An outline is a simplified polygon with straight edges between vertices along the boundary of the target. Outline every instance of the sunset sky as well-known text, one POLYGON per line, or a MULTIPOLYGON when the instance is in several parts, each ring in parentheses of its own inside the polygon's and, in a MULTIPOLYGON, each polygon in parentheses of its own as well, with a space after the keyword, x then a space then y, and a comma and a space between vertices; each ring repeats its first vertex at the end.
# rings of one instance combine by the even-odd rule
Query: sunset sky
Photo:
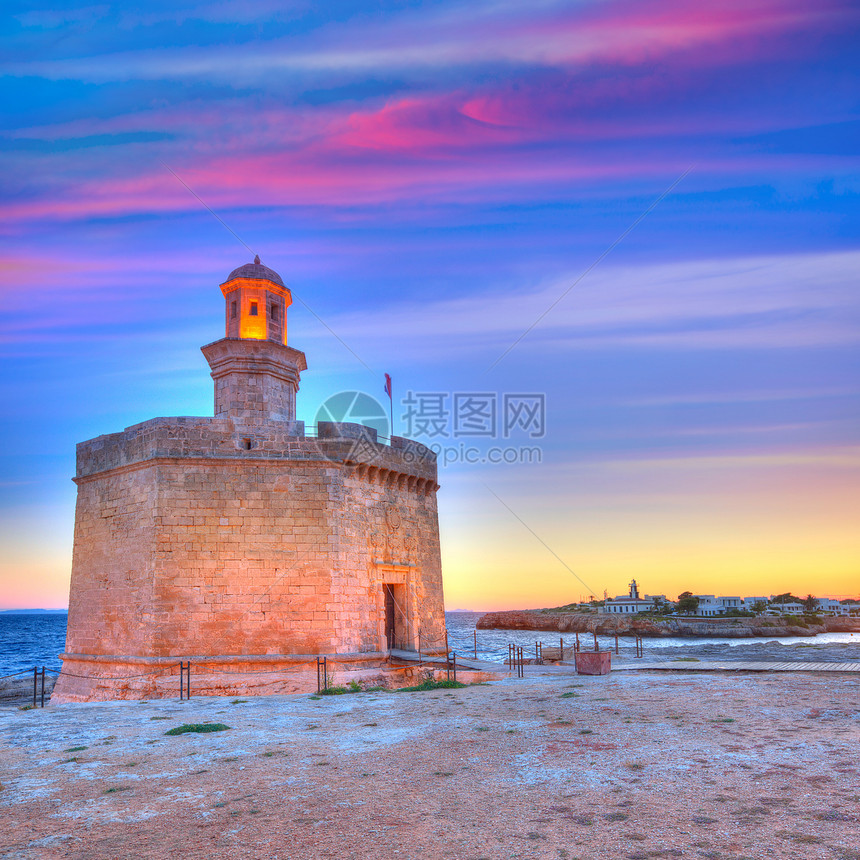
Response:
POLYGON ((2 25, 2 188, 0 192, 0 339, 3 355, 0 498, 0 608, 67 606, 74 514, 75 443, 159 415, 212 415, 212 381, 199 347, 223 336, 222 280, 257 252, 293 289, 288 341, 309 357, 299 396, 299 418, 312 422, 322 401, 341 390, 363 390, 384 402, 383 373, 394 378, 395 432, 407 433, 406 394, 467 395, 544 395, 544 436, 455 437, 454 415, 444 417, 436 438, 452 457, 459 447, 540 448, 540 464, 440 463, 439 503, 447 607, 480 609, 553 606, 591 594, 622 594, 634 576, 644 592, 756 595, 788 591, 847 597, 860 595, 860 53, 860 11, 850 2, 783 0, 627 0, 322 3, 249 0, 46 6, 9 0, 2 25))

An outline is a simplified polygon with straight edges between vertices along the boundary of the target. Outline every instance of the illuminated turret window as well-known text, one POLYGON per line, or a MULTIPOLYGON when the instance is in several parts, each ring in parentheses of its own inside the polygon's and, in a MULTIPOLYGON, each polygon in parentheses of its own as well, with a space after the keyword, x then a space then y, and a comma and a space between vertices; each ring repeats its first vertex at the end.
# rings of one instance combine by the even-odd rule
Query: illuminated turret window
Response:
POLYGON ((254 262, 243 265, 232 271, 221 287, 225 299, 226 337, 247 340, 266 340, 287 345, 287 310, 293 299, 278 273, 264 266, 256 256, 254 262))

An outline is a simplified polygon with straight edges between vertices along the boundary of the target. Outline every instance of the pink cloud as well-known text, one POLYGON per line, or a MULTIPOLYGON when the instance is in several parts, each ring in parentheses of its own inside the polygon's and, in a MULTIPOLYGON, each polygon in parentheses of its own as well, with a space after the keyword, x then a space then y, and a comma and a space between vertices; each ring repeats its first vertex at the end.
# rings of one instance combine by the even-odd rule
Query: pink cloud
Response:
MULTIPOLYGON (((748 133, 786 127, 786 111, 723 111, 697 105, 695 71, 698 67, 781 51, 784 43, 767 37, 840 12, 826 4, 811 10, 795 0, 731 0, 705 7, 682 0, 644 0, 549 12, 543 16, 497 17, 488 22, 484 38, 463 40, 461 46, 482 54, 490 44, 499 54, 545 66, 539 70, 529 67, 502 77, 501 83, 432 91, 356 110, 353 103, 314 107, 270 104, 249 110, 247 100, 232 98, 213 104, 201 101, 17 130, 8 136, 52 140, 136 132, 162 133, 170 139, 139 145, 135 158, 95 159, 87 149, 54 161, 58 175, 38 174, 45 190, 36 189, 27 201, 12 197, 0 210, 10 221, 43 217, 82 218, 132 212, 187 211, 200 205, 158 162, 162 159, 211 205, 219 207, 378 203, 420 194, 498 197, 510 189, 543 185, 676 175, 689 161, 683 138, 700 133, 748 133), (675 138, 659 152, 609 150, 600 143, 657 138, 675 138), (579 67, 608 62, 639 67, 586 75, 579 67)), ((696 155, 702 171, 747 170, 763 165, 776 169, 798 164, 797 159, 696 155)), ((437 27, 424 41, 441 35, 437 27)))
POLYGON ((770 43, 766 39, 781 32, 807 30, 817 22, 858 17, 835 4, 824 3, 813 8, 800 0, 730 0, 717 4, 690 3, 685 0, 636 0, 632 2, 603 4, 585 10, 581 8, 528 23, 523 21, 517 28, 517 37, 525 43, 540 45, 540 56, 550 63, 608 62, 638 64, 672 52, 695 50, 694 61, 703 65, 749 55, 761 56, 779 48, 778 42, 770 43), (712 53, 717 46, 723 46, 717 54, 712 53))
POLYGON ((334 134, 329 143, 336 147, 351 147, 397 151, 426 151, 452 146, 464 149, 490 144, 515 142, 518 138, 513 129, 508 130, 486 123, 459 110, 457 96, 445 95, 431 98, 410 98, 388 104, 379 110, 356 112, 347 117, 344 129, 334 134))

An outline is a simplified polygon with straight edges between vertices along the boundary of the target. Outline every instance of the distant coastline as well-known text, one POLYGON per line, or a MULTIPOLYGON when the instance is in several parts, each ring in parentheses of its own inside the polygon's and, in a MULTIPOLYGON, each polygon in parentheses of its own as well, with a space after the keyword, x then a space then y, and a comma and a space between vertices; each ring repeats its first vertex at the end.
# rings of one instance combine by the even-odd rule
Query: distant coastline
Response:
POLYGON ((796 637, 809 637, 828 632, 860 632, 860 618, 834 617, 726 617, 622 617, 592 612, 557 612, 550 610, 511 610, 484 614, 476 623, 477 629, 531 630, 606 635, 653 637, 767 638, 796 637))
POLYGON ((35 609, 14 609, 0 610, 0 614, 11 615, 53 614, 68 614, 68 609, 43 609, 37 608, 35 609))

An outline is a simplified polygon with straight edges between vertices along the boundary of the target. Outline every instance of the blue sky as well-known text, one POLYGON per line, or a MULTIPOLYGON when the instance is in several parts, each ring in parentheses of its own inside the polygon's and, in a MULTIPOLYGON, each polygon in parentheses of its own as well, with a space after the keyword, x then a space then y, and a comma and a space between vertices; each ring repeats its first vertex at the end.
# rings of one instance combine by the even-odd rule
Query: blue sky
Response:
POLYGON ((381 397, 382 373, 394 376, 396 392, 538 392, 546 395, 547 423, 540 465, 445 467, 439 496, 448 605, 482 607, 563 604, 587 591, 617 593, 636 575, 648 592, 818 591, 856 596, 858 577, 858 167, 857 10, 845 3, 753 2, 544 2, 313 4, 238 3, 148 4, 143 13, 120 5, 12 5, 3 25, 0 229, 0 339, 3 355, 0 605, 62 605, 66 599, 73 526, 75 442, 159 415, 212 413, 211 379, 198 347, 222 335, 220 281, 257 252, 293 289, 289 342, 309 355, 298 405, 308 422, 326 396, 357 388, 381 397), (581 578, 575 579, 486 489, 503 499, 581 578))

